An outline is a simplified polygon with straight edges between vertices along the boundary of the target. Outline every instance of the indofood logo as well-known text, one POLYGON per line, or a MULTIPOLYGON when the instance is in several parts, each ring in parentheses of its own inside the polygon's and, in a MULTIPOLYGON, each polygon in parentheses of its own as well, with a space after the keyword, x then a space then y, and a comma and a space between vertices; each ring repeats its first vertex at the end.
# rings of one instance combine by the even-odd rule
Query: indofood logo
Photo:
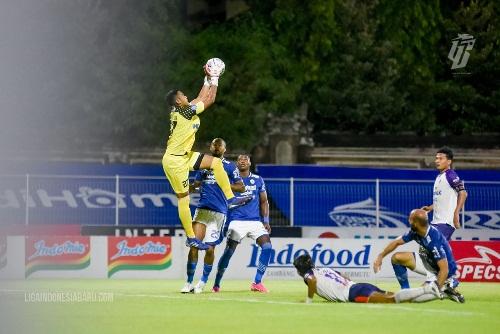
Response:
MULTIPOLYGON (((125 194, 98 188, 94 188, 87 186, 81 186, 76 193, 70 190, 64 189, 50 193, 44 189, 37 189, 27 195, 25 190, 14 191, 13 189, 0 190, 0 209, 18 208, 25 208, 26 204, 30 208, 42 207, 45 208, 62 207, 77 208, 82 207, 91 209, 114 208, 117 206, 121 208, 133 207, 137 208, 154 207, 160 208, 168 205, 177 206, 177 199, 174 193, 139 193, 125 194)), ((192 194, 190 204, 196 206, 199 201, 199 194, 192 194)))
MULTIPOLYGON (((299 248, 294 244, 290 243, 280 249, 273 249, 268 267, 273 268, 286 268, 293 267, 293 260, 297 257, 308 253, 317 267, 322 267, 343 268, 348 269, 352 268, 359 269, 364 269, 369 268, 369 258, 371 249, 371 245, 366 245, 353 249, 334 249, 325 247, 322 243, 318 243, 309 249, 303 248, 299 248)), ((250 261, 247 267, 257 268, 258 264, 258 260, 261 248, 256 245, 252 245, 252 252, 250 261)))

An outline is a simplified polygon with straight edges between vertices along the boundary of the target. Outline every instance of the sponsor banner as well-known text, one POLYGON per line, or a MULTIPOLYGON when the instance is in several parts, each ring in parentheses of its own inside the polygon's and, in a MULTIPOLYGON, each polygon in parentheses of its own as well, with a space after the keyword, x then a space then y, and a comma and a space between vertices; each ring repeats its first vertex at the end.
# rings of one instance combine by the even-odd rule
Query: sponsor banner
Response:
MULTIPOLYGON (((290 204, 291 182, 287 180, 274 180, 264 178, 270 202, 273 208, 277 208, 286 220, 290 220, 292 212, 294 216, 294 226, 362 227, 376 227, 378 218, 380 227, 391 228, 402 228, 409 227, 407 218, 411 210, 427 205, 432 204, 433 194, 433 177, 426 181, 399 181, 379 180, 378 185, 376 180, 318 180, 298 179, 293 181, 293 193, 294 201, 293 210, 290 204), (377 196, 380 209, 377 211, 377 196)), ((500 229, 500 183, 496 182, 473 183, 465 181, 466 188, 470 195, 465 205, 466 209, 464 216, 465 225, 467 229, 479 229, 496 230, 500 229)))
MULTIPOLYGON (((389 241, 388 240, 352 239, 317 239, 295 238, 272 239, 273 251, 266 274, 266 279, 277 279, 282 280, 299 278, 293 265, 293 259, 302 254, 309 253, 318 267, 330 267, 345 274, 358 282, 386 279, 395 279, 393 270, 390 261, 390 254, 384 259, 381 272, 374 274, 372 267, 377 255, 382 251, 389 241)), ((250 240, 244 240, 238 247, 225 274, 224 279, 247 279, 251 281, 255 275, 260 254, 260 248, 250 240)), ((409 243, 398 248, 398 251, 418 251, 417 243, 409 243)), ((408 276, 425 280, 424 276, 410 272, 408 276)), ((216 249, 216 254, 223 251, 216 249)), ((196 274, 201 274, 201 267, 196 274)), ((211 280, 215 273, 212 273, 211 280)))
POLYGON ((112 276, 116 273, 123 270, 128 271, 144 270, 145 271, 162 271, 170 267, 172 263, 172 243, 170 237, 108 237, 108 253, 107 257, 108 265, 108 277, 112 276))
MULTIPOLYGON (((175 226, 179 224, 176 196, 166 178, 129 176, 120 177, 90 176, 55 177, 30 175, 29 180, 30 191, 26 194, 26 177, 0 179, 0 215, 3 223, 24 225, 26 221, 26 208, 29 208, 28 225, 48 224, 114 225, 117 217, 120 225, 161 225, 175 226)), ((362 180, 358 177, 346 179, 319 179, 271 179, 264 177, 273 216, 286 223, 293 219, 294 226, 358 227, 376 227, 378 216, 380 227, 401 228, 408 227, 407 216, 411 210, 432 203, 435 172, 424 180, 392 180, 388 171, 387 178, 376 181, 375 176, 362 180)), ((469 195, 465 207, 465 225, 467 229, 500 230, 500 182, 470 182, 463 175, 469 195)), ((199 201, 199 194, 193 193, 190 203, 193 212, 199 201)), ((312 178, 314 174, 302 174, 312 178)))
POLYGON ((500 242, 487 242, 465 241, 457 242, 453 240, 450 244, 452 248, 454 256, 456 260, 458 269, 457 272, 457 277, 460 281, 473 282, 471 281, 488 282, 500 282, 500 242))
POLYGON ((55 236, 48 236, 46 237, 26 237, 25 250, 25 277, 29 277, 34 273, 38 271, 57 270, 81 270, 87 268, 90 264, 90 237, 72 236, 65 237, 55 236))
MULTIPOLYGON (((354 239, 393 239, 407 232, 409 228, 381 228, 349 227, 302 227, 302 235, 306 238, 331 238, 354 239)), ((454 232, 452 236, 452 240, 472 240, 495 241, 500 241, 500 230, 476 229, 459 229, 454 232)))

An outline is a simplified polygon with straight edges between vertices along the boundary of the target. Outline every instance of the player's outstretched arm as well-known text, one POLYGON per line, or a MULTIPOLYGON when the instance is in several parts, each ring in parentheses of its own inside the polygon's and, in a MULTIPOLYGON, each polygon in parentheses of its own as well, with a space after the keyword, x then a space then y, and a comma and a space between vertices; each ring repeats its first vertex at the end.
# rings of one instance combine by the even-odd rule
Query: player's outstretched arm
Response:
POLYGON ((388 254, 392 252, 399 246, 404 244, 405 243, 401 237, 399 237, 388 244, 380 254, 379 254, 374 262, 373 267, 375 273, 377 273, 380 271, 383 258, 388 254))
POLYGON ((312 303, 313 297, 317 290, 317 281, 315 276, 314 275, 310 275, 305 278, 305 281, 308 287, 308 293, 307 297, 305 301, 307 303, 312 303))
POLYGON ((439 270, 438 274, 437 275, 437 283, 439 288, 441 289, 443 286, 448 276, 448 271, 449 273, 448 266, 448 262, 446 258, 443 258, 439 260, 438 259, 437 263, 439 270))

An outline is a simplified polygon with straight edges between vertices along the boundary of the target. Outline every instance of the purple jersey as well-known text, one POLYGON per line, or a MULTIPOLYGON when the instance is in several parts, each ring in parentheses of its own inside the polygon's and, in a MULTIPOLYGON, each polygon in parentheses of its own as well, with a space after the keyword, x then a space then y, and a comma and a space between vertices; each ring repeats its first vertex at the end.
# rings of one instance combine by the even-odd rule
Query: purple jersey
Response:
POLYGON ((458 193, 465 190, 463 182, 453 169, 449 169, 444 172, 439 174, 436 178, 433 190, 433 217, 432 224, 447 224, 454 227, 453 220, 454 214, 457 204, 458 193))

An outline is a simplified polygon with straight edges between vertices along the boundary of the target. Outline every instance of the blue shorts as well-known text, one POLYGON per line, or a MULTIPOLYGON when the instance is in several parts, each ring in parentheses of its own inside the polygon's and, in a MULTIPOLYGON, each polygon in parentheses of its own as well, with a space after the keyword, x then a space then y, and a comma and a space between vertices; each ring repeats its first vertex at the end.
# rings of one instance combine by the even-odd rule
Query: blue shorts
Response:
POLYGON ((374 292, 379 292, 384 293, 386 292, 380 289, 376 286, 368 283, 357 283, 353 285, 352 285, 349 290, 349 302, 363 303, 367 303, 369 298, 374 292))
POLYGON ((450 241, 450 239, 455 230, 455 228, 448 224, 432 224, 430 225, 436 228, 436 229, 440 231, 447 241, 450 241))

